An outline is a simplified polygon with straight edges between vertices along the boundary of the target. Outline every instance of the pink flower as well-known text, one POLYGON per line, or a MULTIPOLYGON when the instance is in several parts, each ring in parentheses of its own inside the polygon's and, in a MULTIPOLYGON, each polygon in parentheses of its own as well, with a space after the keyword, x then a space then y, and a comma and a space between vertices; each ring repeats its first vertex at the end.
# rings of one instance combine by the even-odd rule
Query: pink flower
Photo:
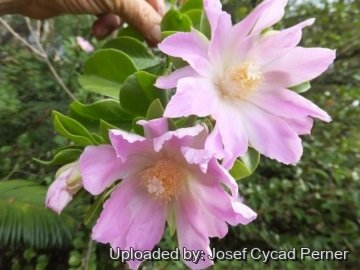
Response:
MULTIPOLYGON (((157 119, 150 121, 139 121, 145 131, 145 137, 118 130, 110 130, 111 145, 93 146, 87 147, 80 158, 80 170, 83 178, 84 188, 94 195, 101 193, 118 179, 123 179, 105 203, 104 208, 94 228, 92 238, 99 242, 109 243, 113 249, 119 248, 123 250, 152 250, 160 240, 164 231, 166 221, 176 226, 180 250, 184 247, 188 250, 203 250, 205 259, 196 264, 185 260, 188 266, 194 269, 202 269, 212 264, 211 260, 206 256, 211 254, 209 246, 209 237, 224 237, 228 231, 227 223, 232 225, 247 224, 256 218, 256 214, 239 200, 237 185, 235 181, 229 174, 217 161, 211 153, 203 149, 207 133, 204 127, 200 125, 194 127, 168 131, 167 119, 157 119), (223 185, 231 191, 231 195, 225 191, 223 185)), ((129 261, 130 267, 136 269, 141 261, 129 261)))
POLYGON ((76 39, 76 41, 79 47, 85 52, 89 53, 95 50, 94 49, 94 48, 89 41, 80 36, 77 36, 76 39))
POLYGON ((51 209, 60 214, 65 207, 70 203, 73 198, 73 196, 82 186, 81 181, 81 177, 79 173, 78 165, 77 161, 66 165, 59 169, 56 175, 56 179, 50 186, 47 193, 46 200, 46 206, 51 209))
POLYGON ((314 117, 327 122, 332 120, 328 114, 312 103, 289 88, 315 78, 325 71, 335 58, 335 51, 323 48, 304 48, 299 46, 303 28, 312 24, 314 20, 310 19, 284 30, 270 34, 262 34, 263 30, 273 25, 283 17, 286 0, 265 0, 243 20, 236 25, 232 25, 230 15, 222 11, 220 0, 206 0, 204 6, 211 28, 211 41, 195 30, 189 33, 177 33, 166 38, 159 46, 160 50, 171 56, 179 57, 186 61, 189 65, 157 80, 157 87, 168 89, 176 87, 177 91, 166 108, 164 117, 177 117, 196 115, 201 117, 210 116, 216 120, 216 124, 206 143, 206 149, 220 152, 219 158, 224 158, 223 163, 224 168, 230 168, 237 157, 243 155, 250 145, 263 154, 286 164, 296 164, 302 155, 302 147, 299 135, 310 134, 314 117))

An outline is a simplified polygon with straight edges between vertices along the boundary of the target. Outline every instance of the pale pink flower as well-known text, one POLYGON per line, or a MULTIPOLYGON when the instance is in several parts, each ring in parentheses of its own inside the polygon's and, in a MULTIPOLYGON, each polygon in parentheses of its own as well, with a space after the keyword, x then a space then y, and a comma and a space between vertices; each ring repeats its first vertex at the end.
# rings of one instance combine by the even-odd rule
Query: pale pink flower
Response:
POLYGON ((219 158, 224 158, 222 165, 229 169, 237 157, 246 153, 249 145, 266 156, 287 164, 296 164, 302 155, 302 147, 299 135, 310 133, 314 117, 327 122, 332 120, 328 114, 312 103, 289 88, 315 78, 325 71, 335 58, 335 51, 323 48, 304 48, 299 46, 303 28, 312 24, 314 20, 310 19, 284 30, 263 35, 262 31, 273 25, 283 17, 286 0, 265 0, 243 20, 236 25, 232 25, 230 15, 223 11, 219 0, 204 1, 204 6, 211 28, 211 41, 195 30, 189 33, 177 33, 166 38, 159 46, 160 50, 171 56, 179 57, 186 61, 189 65, 157 80, 156 85, 161 88, 168 89, 176 87, 177 91, 166 108, 164 117, 177 117, 196 115, 201 117, 210 116, 216 120, 216 124, 206 143, 206 148, 220 153, 219 158))
MULTIPOLYGON (((207 256, 211 254, 209 246, 209 237, 224 237, 228 231, 228 225, 247 224, 256 218, 256 214, 239 200, 237 183, 218 162, 213 154, 203 149, 207 133, 206 129, 201 124, 194 127, 168 131, 167 119, 157 119, 149 121, 141 121, 145 131, 145 137, 133 134, 120 130, 110 130, 110 138, 112 145, 92 146, 87 147, 80 158, 80 170, 83 178, 84 188, 94 195, 101 193, 118 179, 122 179, 121 183, 112 191, 111 196, 104 204, 104 208, 93 230, 92 238, 99 242, 108 243, 115 249, 128 250, 132 248, 136 250, 152 250, 162 237, 167 219, 175 223, 180 250, 184 247, 188 250, 204 250, 204 259, 197 264, 185 261, 190 268, 201 269, 209 266, 213 263, 207 256), (231 192, 231 196, 224 188, 231 192)), ((136 269, 141 261, 129 261, 130 268, 136 269)))
POLYGON ((79 47, 85 52, 89 53, 95 50, 94 49, 94 48, 89 41, 80 36, 77 36, 76 39, 76 41, 79 47))
POLYGON ((55 177, 57 178, 54 181, 50 186, 47 193, 46 200, 46 206, 51 209, 60 214, 65 207, 70 203, 73 198, 73 195, 82 187, 80 174, 79 173, 78 163, 74 162, 66 165, 59 169, 55 177))

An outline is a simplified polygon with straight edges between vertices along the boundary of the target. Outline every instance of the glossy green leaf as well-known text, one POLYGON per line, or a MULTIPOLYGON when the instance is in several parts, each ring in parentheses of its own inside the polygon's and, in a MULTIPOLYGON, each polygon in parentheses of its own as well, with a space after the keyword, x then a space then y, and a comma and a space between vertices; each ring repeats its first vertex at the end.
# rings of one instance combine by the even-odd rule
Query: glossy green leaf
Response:
POLYGON ((199 9, 193 9, 186 11, 184 14, 188 16, 191 20, 192 22, 192 26, 196 29, 201 30, 201 25, 203 10, 199 9))
POLYGON ((138 40, 142 42, 143 41, 145 41, 145 39, 143 35, 141 34, 136 30, 130 26, 129 25, 126 27, 124 27, 120 29, 118 33, 118 37, 130 37, 138 40))
POLYGON ((94 92, 117 99, 120 87, 127 77, 137 71, 137 68, 131 58, 121 51, 113 49, 104 49, 96 52, 84 63, 84 74, 79 77, 79 82, 85 90, 94 92))
POLYGON ((187 117, 183 117, 181 118, 174 123, 176 123, 176 127, 179 128, 191 127, 194 126, 197 119, 197 116, 193 115, 191 115, 187 117))
POLYGON ((233 179, 239 180, 249 176, 254 172, 258 165, 260 160, 260 155, 258 152, 251 148, 249 148, 248 152, 242 157, 241 158, 236 160, 233 166, 230 170, 230 174, 235 178, 233 179))
POLYGON ((200 32, 202 32, 209 40, 211 37, 211 30, 209 22, 206 16, 205 12, 202 12, 202 15, 200 27, 200 32))
POLYGON ((113 185, 112 187, 98 196, 97 197, 95 201, 92 205, 89 210, 86 211, 84 218, 84 222, 85 226, 92 227, 99 216, 103 208, 103 205, 104 203, 110 195, 112 191, 116 188, 116 185, 113 185))
POLYGON ((308 81, 306 82, 305 82, 296 86, 289 88, 292 90, 298 93, 303 93, 307 91, 311 88, 311 85, 309 81, 308 81))
POLYGON ((146 116, 146 117, 148 120, 160 118, 163 116, 164 110, 164 109, 159 99, 155 99, 150 105, 147 111, 146 116))
POLYGON ((158 98, 163 101, 165 96, 165 92, 155 87, 154 84, 156 80, 156 76, 149 73, 143 71, 139 71, 132 75, 126 80, 121 88, 120 93, 120 102, 123 109, 129 113, 138 116, 146 116, 147 111, 152 101, 158 98))
POLYGON ((180 10, 182 13, 193 9, 203 9, 203 0, 187 0, 180 8, 180 10))
POLYGON ((34 158, 33 159, 38 162, 45 165, 62 165, 67 164, 73 162, 78 159, 82 152, 82 150, 78 149, 64 149, 56 153, 52 160, 48 161, 45 161, 34 158))
POLYGON ((119 122, 121 120, 126 120, 130 121, 132 118, 132 116, 124 111, 121 107, 120 103, 118 101, 111 99, 102 99, 104 100, 97 101, 91 104, 83 104, 78 101, 74 101, 70 106, 71 110, 84 117, 94 120, 98 120, 102 119, 108 122, 113 123, 119 122))
POLYGON ((134 132, 139 135, 142 136, 144 136, 144 130, 142 126, 136 123, 141 120, 147 120, 146 118, 142 117, 138 116, 140 117, 137 117, 133 119, 132 128, 133 132, 134 132))
POLYGON ((129 56, 133 61, 138 69, 142 70, 159 64, 159 60, 152 54, 148 47, 146 47, 144 43, 139 41, 134 38, 123 36, 125 37, 120 37, 113 39, 106 43, 103 47, 104 49, 111 48, 119 50, 123 52, 129 56))
POLYGON ((178 11, 174 9, 170 9, 165 15, 162 20, 161 23, 161 30, 164 31, 176 31, 189 32, 191 29, 192 24, 191 20, 186 14, 182 14, 178 11))
POLYGON ((79 145, 84 146, 94 144, 95 142, 92 136, 86 128, 77 121, 56 111, 53 111, 53 124, 55 129, 58 133, 74 142, 79 145))
MULTIPOLYGON (((112 129, 117 129, 119 128, 103 120, 100 120, 100 132, 103 139, 104 139, 105 143, 110 143, 109 134, 109 130, 112 129)), ((129 123, 129 128, 125 130, 129 131, 132 127, 132 122, 129 123)))

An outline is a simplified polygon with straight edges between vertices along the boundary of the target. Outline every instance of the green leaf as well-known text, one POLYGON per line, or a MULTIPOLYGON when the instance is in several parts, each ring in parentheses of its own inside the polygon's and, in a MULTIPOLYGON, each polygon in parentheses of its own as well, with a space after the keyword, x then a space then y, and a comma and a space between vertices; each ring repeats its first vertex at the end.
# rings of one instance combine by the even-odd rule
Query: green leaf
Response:
POLYGON ((180 10, 182 13, 193 9, 203 9, 203 1, 201 0, 187 0, 180 8, 180 10))
MULTIPOLYGON (((102 137, 106 143, 110 144, 109 134, 109 130, 112 129, 117 129, 119 128, 103 120, 100 120, 100 132, 102 136, 102 137)), ((130 131, 132 127, 132 122, 130 122, 129 125, 129 127, 125 130, 130 131)))
POLYGON ((145 118, 140 116, 133 119, 132 127, 133 131, 134 132, 139 135, 142 136, 144 136, 144 130, 142 126, 137 124, 138 121, 143 120, 148 120, 145 118))
POLYGON ((79 145, 84 146, 90 145, 96 143, 93 138, 91 134, 89 132, 85 127, 75 120, 56 111, 53 111, 53 122, 55 130, 61 135, 69 139, 79 145))
POLYGON ((90 208, 85 214, 84 218, 84 222, 85 226, 90 227, 92 227, 99 216, 101 211, 102 211, 104 202, 105 202, 112 192, 116 187, 116 185, 111 186, 109 189, 98 196, 97 197, 95 201, 90 208))
POLYGON ((191 20, 186 14, 182 14, 178 11, 174 9, 170 9, 165 15, 162 20, 161 23, 161 30, 164 31, 176 31, 189 32, 191 29, 192 24, 191 20))
POLYGON ((118 50, 112 49, 104 49, 96 52, 84 63, 84 75, 79 77, 79 82, 85 90, 95 92, 109 97, 118 98, 118 94, 122 83, 126 80, 127 77, 137 71, 137 69, 133 61, 124 53, 118 50))
POLYGON ((150 105, 147 111, 146 116, 146 117, 148 120, 160 118, 163 116, 164 110, 164 109, 159 99, 155 99, 150 105))
POLYGON ((134 38, 124 36, 119 38, 113 39, 106 43, 103 47, 104 49, 111 48, 119 50, 123 52, 129 56, 133 61, 138 69, 141 70, 157 65, 160 62, 143 43, 134 38))
POLYGON ((34 158, 32 159, 44 165, 62 165, 70 163, 78 159, 82 152, 82 150, 78 149, 64 149, 56 153, 52 160, 48 161, 45 161, 34 158))
POLYGON ((200 32, 202 32, 209 40, 211 37, 211 28, 208 20, 206 15, 204 11, 203 10, 202 15, 200 27, 200 32))
POLYGON ((26 180, 9 180, 0 182, 0 242, 2 246, 9 246, 18 247, 22 245, 37 248, 46 248, 64 246, 70 244, 77 226, 77 222, 72 214, 70 215, 69 209, 62 212, 61 216, 46 208, 44 204, 47 188, 36 183, 26 180))
POLYGON ((91 104, 83 104, 78 101, 74 101, 70 106, 70 109, 80 115, 86 118, 94 120, 99 120, 101 119, 111 123, 115 123, 120 122, 123 120, 128 121, 132 121, 132 116, 124 111, 121 107, 120 103, 118 101, 111 99, 102 99, 104 100, 97 101, 91 104))
POLYGON ((138 116, 146 116, 147 111, 152 101, 158 98, 164 102, 165 92, 155 87, 154 84, 156 80, 156 76, 149 73, 143 71, 139 71, 132 75, 126 80, 121 88, 120 93, 120 102, 123 109, 129 113, 138 116))
POLYGON ((145 41, 145 39, 143 35, 139 32, 130 26, 128 26, 120 29, 118 33, 118 37, 130 37, 142 42, 143 41, 145 41))
POLYGON ((182 128, 195 126, 194 125, 197 119, 197 116, 193 115, 191 115, 187 117, 183 117, 181 118, 175 122, 177 128, 182 128))
POLYGON ((249 146, 248 151, 244 156, 240 158, 242 161, 252 173, 254 172, 259 164, 260 160, 260 156, 259 152, 258 152, 252 148, 251 149, 249 146))
POLYGON ((200 31, 201 29, 201 25, 203 10, 199 9, 191 9, 193 10, 189 10, 184 13, 186 15, 190 18, 192 22, 192 26, 200 31))
POLYGON ((249 176, 254 172, 258 165, 260 160, 260 156, 259 153, 251 148, 249 148, 248 152, 242 157, 241 158, 236 160, 233 166, 230 170, 230 174, 235 178, 233 179, 239 180, 249 176))
POLYGON ((302 83, 296 86, 291 87, 290 90, 292 90, 298 93, 303 93, 307 91, 311 88, 311 85, 309 81, 302 83))

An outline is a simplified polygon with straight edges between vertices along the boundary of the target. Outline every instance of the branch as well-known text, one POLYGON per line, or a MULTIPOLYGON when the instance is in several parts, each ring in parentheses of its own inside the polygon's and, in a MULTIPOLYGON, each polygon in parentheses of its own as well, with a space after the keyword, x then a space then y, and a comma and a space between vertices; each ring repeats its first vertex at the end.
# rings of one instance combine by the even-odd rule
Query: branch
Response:
POLYGON ((45 61, 48 66, 54 77, 62 88, 69 96, 71 99, 76 100, 76 98, 65 84, 62 79, 59 75, 49 59, 48 55, 47 54, 40 41, 40 37, 34 33, 34 31, 31 25, 30 20, 29 18, 25 18, 27 26, 30 32, 34 39, 37 46, 40 51, 44 56, 43 57, 45 61))
POLYGON ((45 55, 30 44, 17 33, 5 20, 0 17, 0 22, 12 35, 27 47, 33 52, 43 58, 47 57, 45 55))

